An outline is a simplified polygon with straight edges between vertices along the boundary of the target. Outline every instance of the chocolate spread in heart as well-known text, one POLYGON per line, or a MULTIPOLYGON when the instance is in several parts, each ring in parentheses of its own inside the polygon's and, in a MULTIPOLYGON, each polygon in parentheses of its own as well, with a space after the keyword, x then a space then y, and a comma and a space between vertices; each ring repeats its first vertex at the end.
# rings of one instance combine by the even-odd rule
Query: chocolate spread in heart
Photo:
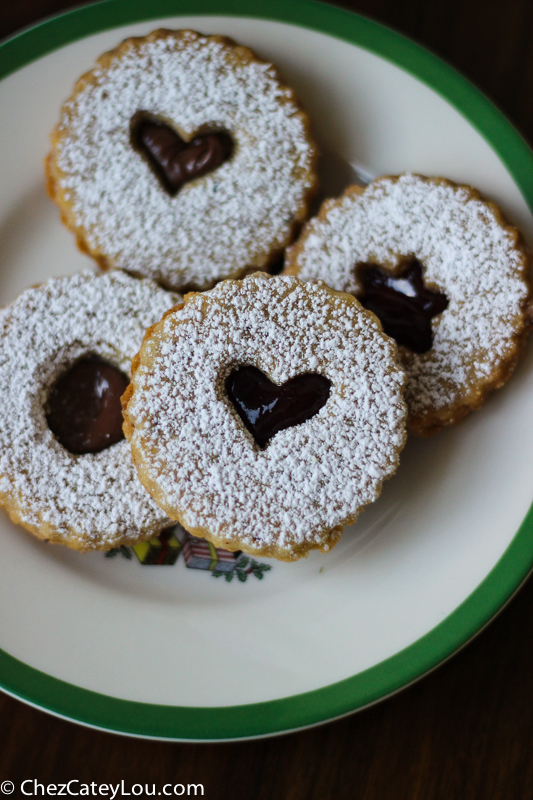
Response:
POLYGON ((135 147, 145 155, 150 165, 169 194, 175 195, 184 184, 215 170, 231 156, 233 145, 231 137, 226 133, 220 132, 198 135, 189 142, 185 142, 174 129, 165 123, 144 119, 132 127, 132 138, 135 147))
POLYGON ((251 432, 258 445, 262 448, 266 447, 270 439, 281 430, 300 424, 311 418, 322 408, 329 398, 331 385, 330 381, 322 375, 309 373, 292 378, 280 386, 275 384, 260 370, 251 366, 242 366, 233 371, 226 380, 226 392, 247 429, 251 432))

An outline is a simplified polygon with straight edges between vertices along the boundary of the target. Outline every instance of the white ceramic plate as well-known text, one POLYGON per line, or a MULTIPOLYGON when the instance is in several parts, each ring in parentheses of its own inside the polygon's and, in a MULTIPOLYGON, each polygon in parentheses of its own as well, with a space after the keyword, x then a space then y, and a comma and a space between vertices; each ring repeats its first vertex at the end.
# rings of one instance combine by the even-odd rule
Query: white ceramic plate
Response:
MULTIPOLYGON (((215 739, 265 735, 319 722, 364 706, 418 678, 457 649, 488 621, 525 578, 533 562, 530 521, 523 524, 532 499, 533 447, 533 358, 529 351, 507 387, 461 425, 430 440, 409 440, 397 475, 386 484, 381 497, 344 536, 334 551, 292 564, 274 563, 261 582, 250 575, 247 582, 216 580, 207 572, 187 569, 181 557, 174 567, 146 567, 134 560, 79 553, 41 543, 2 516, 0 520, 0 684, 10 693, 53 712, 88 724, 138 735, 188 739, 215 739)), ((143 35, 160 26, 229 35, 277 64, 310 113, 324 153, 322 172, 327 191, 341 191, 355 166, 370 176, 414 171, 474 185, 497 202, 532 241, 533 220, 525 198, 533 198, 533 159, 523 142, 492 106, 462 78, 425 51, 386 29, 338 9, 298 0, 291 3, 236 0, 151 3, 150 10, 118 0, 75 11, 26 33, 0 48, 2 74, 21 66, 0 82, 0 299, 7 303, 26 287, 54 275, 74 273, 92 263, 79 252, 45 192, 43 162, 60 107, 79 75, 90 68, 98 55, 129 35, 143 35), (167 13, 170 6, 186 15, 147 20, 149 14, 167 13)))

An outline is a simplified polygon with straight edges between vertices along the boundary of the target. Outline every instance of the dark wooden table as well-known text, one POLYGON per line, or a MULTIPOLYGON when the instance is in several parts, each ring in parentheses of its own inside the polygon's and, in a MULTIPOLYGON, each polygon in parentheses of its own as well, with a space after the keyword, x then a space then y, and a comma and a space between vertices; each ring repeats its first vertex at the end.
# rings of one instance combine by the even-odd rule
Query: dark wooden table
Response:
MULTIPOLYGON (((527 800, 533 797, 533 580, 529 581, 503 612, 478 638, 442 667, 402 693, 360 713, 322 727, 284 737, 253 742, 213 745, 190 745, 147 742, 89 730, 48 716, 0 693, 0 781, 34 779, 44 784, 78 779, 82 782, 139 784, 203 783, 208 800, 251 798, 255 800, 434 800, 527 800)), ((533 144, 533 2, 527 0, 348 0, 340 4, 369 16, 416 39, 459 69, 498 104, 528 140, 533 144)), ((79 4, 73 0, 20 0, 0 6, 0 37, 4 37, 45 16, 79 4)))

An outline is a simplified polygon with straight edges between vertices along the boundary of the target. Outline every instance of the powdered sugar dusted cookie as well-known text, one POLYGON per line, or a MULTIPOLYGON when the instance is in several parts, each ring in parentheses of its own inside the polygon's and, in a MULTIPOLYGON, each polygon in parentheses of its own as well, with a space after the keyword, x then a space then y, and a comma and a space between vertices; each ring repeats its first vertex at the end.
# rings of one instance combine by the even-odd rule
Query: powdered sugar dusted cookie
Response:
POLYGON ((366 189, 351 186, 340 199, 325 201, 318 216, 306 225, 298 242, 287 252, 286 271, 304 280, 321 279, 337 290, 351 292, 381 319, 385 331, 395 338, 400 347, 401 360, 407 372, 406 398, 409 409, 409 429, 423 436, 456 422, 483 404, 490 391, 503 385, 513 370, 530 326, 529 255, 516 228, 508 224, 495 204, 484 200, 475 189, 439 178, 405 175, 375 179, 366 189))
POLYGON ((62 110, 60 121, 52 135, 52 151, 47 161, 48 191, 60 207, 63 221, 76 235, 80 247, 94 257, 103 268, 115 267, 154 278, 169 287, 206 289, 222 278, 241 276, 246 270, 266 268, 282 251, 305 218, 316 187, 316 151, 309 134, 309 122, 290 89, 281 82, 274 66, 261 60, 249 50, 222 36, 203 36, 195 32, 158 30, 144 38, 131 38, 99 59, 95 69, 81 78, 62 110))
POLYGON ((85 272, 69 278, 58 278, 24 292, 14 303, 0 312, 0 502, 14 520, 38 536, 79 550, 106 549, 155 535, 169 524, 169 520, 140 484, 131 460, 130 445, 123 437, 120 397, 128 383, 132 358, 138 349, 146 329, 179 299, 147 280, 139 280, 118 272, 103 276, 85 272))
POLYGON ((133 362, 133 379, 124 397, 125 432, 132 445, 132 455, 142 483, 171 518, 178 519, 187 530, 225 548, 293 561, 313 549, 329 550, 339 539, 344 525, 354 522, 361 508, 377 498, 383 481, 394 473, 405 438, 406 407, 402 397, 404 375, 397 363, 397 345, 382 333, 380 324, 351 296, 332 291, 321 282, 305 284, 292 277, 273 277, 258 273, 241 281, 226 280, 207 293, 186 295, 185 302, 148 331, 138 356, 133 362))

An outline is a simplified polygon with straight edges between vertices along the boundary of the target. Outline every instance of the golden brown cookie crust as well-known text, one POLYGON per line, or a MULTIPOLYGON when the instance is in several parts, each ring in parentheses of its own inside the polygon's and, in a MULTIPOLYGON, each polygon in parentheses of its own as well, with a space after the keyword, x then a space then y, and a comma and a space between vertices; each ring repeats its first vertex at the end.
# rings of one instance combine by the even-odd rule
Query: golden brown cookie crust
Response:
POLYGON ((479 409, 493 390, 504 385, 515 368, 531 326, 531 256, 518 229, 508 222, 496 204, 485 199, 471 186, 456 184, 444 178, 405 175, 379 177, 366 188, 350 187, 341 198, 325 201, 317 217, 306 224, 298 241, 288 250, 284 271, 306 280, 320 278, 334 288, 358 294, 362 290, 354 271, 356 263, 373 263, 394 272, 403 257, 414 256, 424 265, 426 286, 443 291, 450 299, 450 307, 432 320, 434 345, 428 353, 416 354, 404 347, 398 349, 408 376, 406 396, 409 408, 408 430, 422 437, 463 420, 469 411, 479 409), (454 326, 463 326, 463 338, 455 335, 454 326))
POLYGON ((61 445, 47 425, 46 408, 50 392, 60 375, 83 357, 96 355, 129 375, 131 359, 140 343, 147 325, 158 319, 177 298, 148 280, 139 280, 119 272, 96 276, 91 269, 70 277, 53 279, 38 287, 27 290, 0 313, 0 404, 2 419, 0 430, 0 502, 12 520, 43 540, 63 544, 80 551, 105 550, 156 536, 169 524, 169 519, 158 507, 139 482, 131 460, 129 443, 123 440, 97 453, 73 454, 61 445))
POLYGON ((74 233, 79 249, 93 257, 102 269, 119 268, 155 279, 169 288, 208 288, 221 278, 240 276, 252 270, 265 269, 277 259, 298 233, 317 190, 316 169, 318 154, 311 135, 309 119, 291 89, 282 81, 276 68, 230 38, 216 35, 205 37, 193 31, 157 29, 146 37, 132 37, 98 58, 95 69, 84 74, 76 84, 72 96, 63 106, 60 122, 51 134, 52 149, 45 162, 48 194, 59 207, 63 223, 74 233), (265 120, 264 141, 256 114, 247 125, 242 108, 232 116, 224 99, 216 120, 210 118, 216 98, 199 98, 206 106, 206 119, 198 125, 180 118, 180 109, 150 107, 149 95, 137 98, 125 79, 126 88, 115 99, 117 125, 124 131, 108 133, 113 142, 104 152, 109 161, 100 182, 95 179, 88 188, 83 182, 91 181, 92 166, 101 158, 106 134, 104 127, 91 139, 87 132, 99 124, 99 107, 92 95, 112 92, 105 80, 125 63, 131 64, 162 47, 173 53, 212 51, 219 69, 239 76, 242 92, 251 91, 247 81, 266 96, 263 103, 265 120), (214 173, 198 178, 186 185, 175 198, 168 198, 129 141, 131 117, 139 111, 154 115, 174 128, 186 142, 214 126, 228 131, 236 140, 236 154, 214 173), (141 188, 131 191, 129 172, 137 176, 131 183, 140 184, 145 195, 144 213, 150 217, 137 241, 132 243, 131 216, 142 205, 141 188), (99 213, 98 208, 111 190, 106 176, 113 171, 113 158, 119 165, 124 185, 99 213), (264 159, 264 181, 252 163, 252 156, 264 159), (178 207, 184 196, 194 197, 195 207, 187 214, 185 205, 178 207), (166 239, 155 237, 144 246, 151 230, 164 229, 166 239), (274 141, 285 160, 268 157, 274 141), (224 186, 234 180, 240 196, 234 198, 224 186), (194 222, 202 214, 196 207, 208 215, 204 228, 194 222), (231 234, 224 239, 226 226, 233 227, 233 240, 239 240, 239 246, 233 245, 231 234), (132 209, 122 205, 121 198, 131 196, 132 209), (253 185, 245 180, 245 171, 255 174, 253 185), (258 218, 246 227, 246 212, 258 218), (270 202, 270 195, 278 195, 279 209, 270 202), (78 169, 82 160, 88 163, 86 175, 78 169), (175 231, 175 244, 170 248, 171 231, 175 231), (213 176, 218 175, 223 186, 217 186, 213 176), (215 199, 222 195, 218 214, 215 199), (212 266, 201 268, 197 265, 208 261, 212 266), (223 242, 217 249, 216 233, 223 242), (117 204, 122 206, 113 218, 117 204), (234 246, 233 256, 226 252, 234 246), (254 201, 260 198, 264 208, 254 201), (258 83, 258 73, 265 77, 258 83))
POLYGON ((340 538, 343 526, 354 523, 362 507, 378 497, 383 480, 394 473, 404 441, 406 408, 402 396, 404 375, 397 363, 397 347, 382 331, 381 326, 352 296, 331 290, 321 283, 305 284, 291 277, 273 277, 258 273, 241 281, 225 281, 209 292, 186 294, 183 304, 150 329, 133 364, 132 382, 123 397, 124 432, 132 444, 132 456, 143 485, 170 517, 177 520, 193 535, 202 536, 222 548, 291 561, 306 555, 311 549, 329 550, 340 538), (301 373, 317 373, 331 380, 331 396, 317 414, 301 424, 278 432, 262 450, 239 418, 225 391, 225 379, 239 365, 255 366, 278 385, 301 373))

